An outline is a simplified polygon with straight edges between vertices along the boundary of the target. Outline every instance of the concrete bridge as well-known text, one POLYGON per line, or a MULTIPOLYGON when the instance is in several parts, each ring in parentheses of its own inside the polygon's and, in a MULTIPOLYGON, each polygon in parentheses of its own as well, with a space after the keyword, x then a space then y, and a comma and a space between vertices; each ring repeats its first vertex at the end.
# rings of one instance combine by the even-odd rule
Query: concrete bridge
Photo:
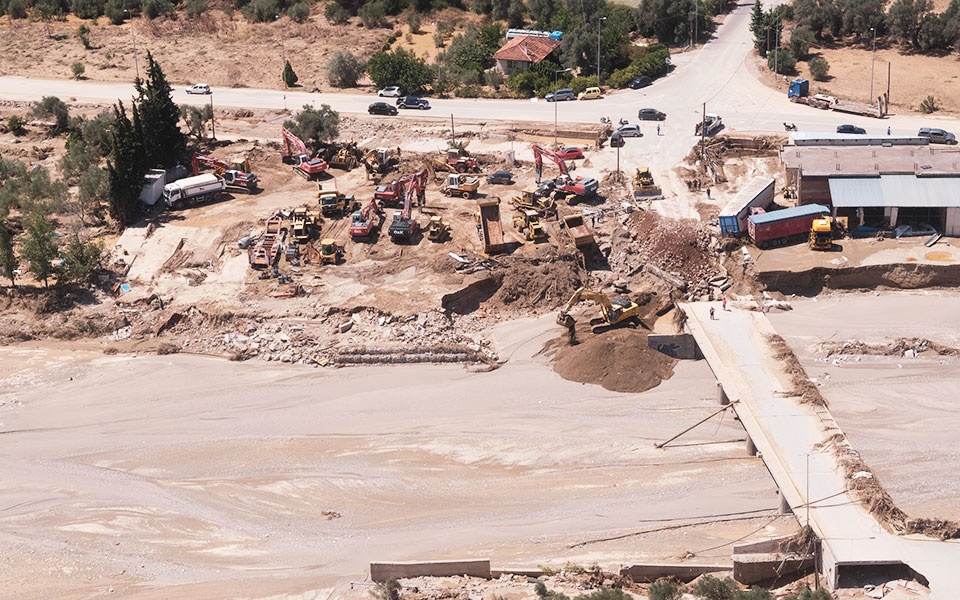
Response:
POLYGON ((763 313, 740 309, 722 310, 720 303, 699 302, 680 304, 687 317, 686 328, 693 336, 722 388, 723 400, 738 401, 734 408, 748 435, 747 449, 760 456, 780 489, 783 509, 791 509, 801 524, 808 524, 821 540, 821 570, 828 586, 835 588, 872 574, 899 577, 909 568, 928 581, 932 597, 944 600, 956 598, 960 592, 960 542, 944 542, 923 536, 901 536, 890 532, 862 506, 855 493, 849 490, 843 471, 834 454, 826 446, 842 432, 827 408, 803 404, 790 391, 792 386, 767 338, 776 332, 763 313), (716 320, 709 317, 710 307, 715 309, 716 320))

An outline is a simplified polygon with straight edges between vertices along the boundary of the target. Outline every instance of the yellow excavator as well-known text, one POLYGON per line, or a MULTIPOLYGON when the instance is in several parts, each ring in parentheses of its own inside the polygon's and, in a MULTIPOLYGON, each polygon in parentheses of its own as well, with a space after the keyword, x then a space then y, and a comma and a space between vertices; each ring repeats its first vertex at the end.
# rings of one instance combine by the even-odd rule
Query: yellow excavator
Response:
POLYGON ((580 286, 574 293, 566 305, 559 313, 557 317, 557 323, 566 326, 571 332, 571 340, 576 320, 568 313, 576 304, 583 300, 591 301, 600 306, 600 311, 597 317, 590 320, 593 333, 601 333, 613 328, 626 325, 635 327, 641 323, 639 316, 639 305, 627 298, 617 298, 611 299, 604 293, 580 286))

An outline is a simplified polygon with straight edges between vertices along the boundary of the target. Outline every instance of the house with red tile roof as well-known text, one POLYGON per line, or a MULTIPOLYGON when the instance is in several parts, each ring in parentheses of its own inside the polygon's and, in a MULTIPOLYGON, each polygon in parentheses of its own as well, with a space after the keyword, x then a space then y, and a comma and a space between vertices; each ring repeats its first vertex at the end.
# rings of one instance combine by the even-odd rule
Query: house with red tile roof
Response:
POLYGON ((495 69, 505 75, 509 75, 517 71, 525 71, 532 65, 544 60, 561 43, 557 40, 549 37, 522 35, 518 35, 511 39, 492 56, 495 61, 495 69))

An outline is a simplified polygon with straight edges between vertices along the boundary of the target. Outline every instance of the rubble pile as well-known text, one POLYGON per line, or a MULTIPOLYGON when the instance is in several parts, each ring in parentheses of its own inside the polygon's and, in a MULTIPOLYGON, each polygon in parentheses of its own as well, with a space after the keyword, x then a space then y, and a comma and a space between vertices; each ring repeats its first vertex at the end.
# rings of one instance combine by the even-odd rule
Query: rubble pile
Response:
POLYGON ((553 592, 573 598, 604 588, 615 588, 623 590, 629 598, 640 598, 645 586, 636 584, 615 574, 604 572, 597 566, 588 569, 575 565, 568 565, 569 569, 564 569, 557 572, 550 571, 536 578, 527 576, 504 573, 497 579, 489 580, 467 576, 406 578, 399 581, 404 599, 418 600, 500 598, 534 600, 542 597, 536 592, 538 584, 542 584, 548 592, 553 592))
POLYGON ((848 355, 865 355, 915 357, 927 352, 941 356, 960 356, 960 349, 948 346, 922 338, 898 338, 884 344, 869 344, 856 339, 839 342, 825 342, 820 344, 819 352, 827 358, 837 357, 842 360, 848 355))

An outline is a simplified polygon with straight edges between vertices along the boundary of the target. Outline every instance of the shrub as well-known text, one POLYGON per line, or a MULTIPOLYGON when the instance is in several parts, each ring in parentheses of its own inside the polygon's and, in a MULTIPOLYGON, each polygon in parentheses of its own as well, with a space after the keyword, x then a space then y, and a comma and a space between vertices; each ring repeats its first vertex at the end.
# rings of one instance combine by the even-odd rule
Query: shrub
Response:
POLYGON ((243 15, 249 20, 253 22, 267 22, 275 20, 281 14, 277 0, 253 0, 242 9, 243 15))
POLYGON ((783 600, 832 600, 832 595, 825 588, 820 588, 813 590, 805 587, 798 596, 789 596, 783 600))
POLYGON ((11 133, 17 134, 21 132, 25 124, 25 120, 21 117, 16 115, 10 117, 6 125, 6 130, 11 133))
POLYGON ((678 587, 674 582, 667 580, 659 580, 652 583, 647 593, 649 600, 679 600, 681 593, 678 587))
POLYGON ((85 19, 93 19, 103 14, 105 1, 103 0, 72 0, 70 6, 70 11, 74 13, 78 18, 85 19))
POLYGON ((728 577, 722 580, 710 575, 705 575, 699 579, 693 589, 694 594, 707 600, 734 600, 736 595, 739 590, 735 582, 728 577))
POLYGON ((169 13, 173 11, 173 6, 169 0, 144 0, 142 7, 143 14, 149 19, 154 19, 161 15, 169 13))
POLYGON ((808 65, 813 78, 818 81, 822 81, 827 78, 829 71, 829 64, 827 60, 821 57, 815 57, 809 61, 808 65))
POLYGON ((189 18, 196 18, 206 13, 209 8, 208 0, 190 0, 187 5, 186 12, 186 16, 189 18))
POLYGON ((421 20, 419 15, 414 12, 409 12, 407 18, 407 22, 410 32, 414 34, 419 34, 421 29, 421 20))
POLYGON ((793 29, 791 33, 790 49, 794 56, 798 58, 806 56, 809 52, 810 48, 816 44, 816 41, 813 30, 807 26, 798 26, 793 29))
POLYGON ((11 16, 12 19, 24 19, 27 15, 25 2, 22 0, 10 0, 5 11, 11 16))
POLYGON ((58 131, 66 128, 69 120, 69 110, 66 104, 56 96, 44 96, 41 101, 33 103, 31 113, 36 118, 54 118, 56 122, 56 128, 58 131))
MULTIPOLYGON (((123 0, 107 0, 104 10, 104 14, 109 18, 110 22, 114 25, 119 25, 124 22, 126 15, 124 11, 124 5, 123 0)), ((12 0, 16 2, 20 0, 12 0)))
POLYGON ((282 78, 287 88, 295 85, 298 80, 298 77, 295 73, 289 61, 287 60, 282 74, 282 78))
POLYGON ((386 4, 381 0, 377 0, 373 2, 369 2, 360 7, 358 13, 365 27, 369 28, 386 27, 386 4))
POLYGON ((768 53, 768 67, 772 70, 776 67, 776 73, 781 74, 794 73, 797 61, 790 49, 780 49, 777 51, 772 51, 768 53))
POLYGON ((365 67, 365 63, 348 51, 337 51, 331 58, 328 64, 327 71, 328 79, 331 85, 335 87, 354 87, 359 79, 363 74, 365 67))
POLYGON ((475 98, 480 97, 481 93, 481 88, 476 85, 464 85, 457 88, 454 93, 455 97, 468 98, 475 98))
POLYGON ((78 28, 77 35, 85 49, 89 50, 91 47, 88 36, 91 30, 85 24, 81 24, 78 28))
POLYGON ((761 587, 753 587, 750 591, 738 591, 734 597, 737 600, 776 600, 769 590, 761 587))
POLYGON ((289 8, 287 12, 288 16, 295 22, 301 24, 307 21, 310 15, 310 10, 306 3, 301 0, 289 8))
POLYGON ((503 75, 499 71, 493 70, 484 72, 484 79, 486 84, 491 86, 495 88, 495 89, 502 85, 504 81, 503 75))
POLYGON ((575 95, 580 93, 590 87, 598 87, 598 81, 596 75, 592 75, 587 77, 579 76, 572 79, 569 86, 575 95))
POLYGON ((941 107, 937 101, 932 95, 928 95, 921 103, 919 106, 919 111, 925 114, 930 114, 939 110, 941 107))
POLYGON ((350 17, 349 12, 336 2, 328 2, 325 7, 324 16, 331 24, 340 25, 347 23, 350 17))
POLYGON ((373 595, 378 600, 400 600, 400 594, 401 586, 396 579, 390 579, 385 582, 377 583, 373 595))
POLYGON ((75 62, 71 64, 71 69, 74 79, 81 79, 85 71, 84 65, 80 62, 75 62))

